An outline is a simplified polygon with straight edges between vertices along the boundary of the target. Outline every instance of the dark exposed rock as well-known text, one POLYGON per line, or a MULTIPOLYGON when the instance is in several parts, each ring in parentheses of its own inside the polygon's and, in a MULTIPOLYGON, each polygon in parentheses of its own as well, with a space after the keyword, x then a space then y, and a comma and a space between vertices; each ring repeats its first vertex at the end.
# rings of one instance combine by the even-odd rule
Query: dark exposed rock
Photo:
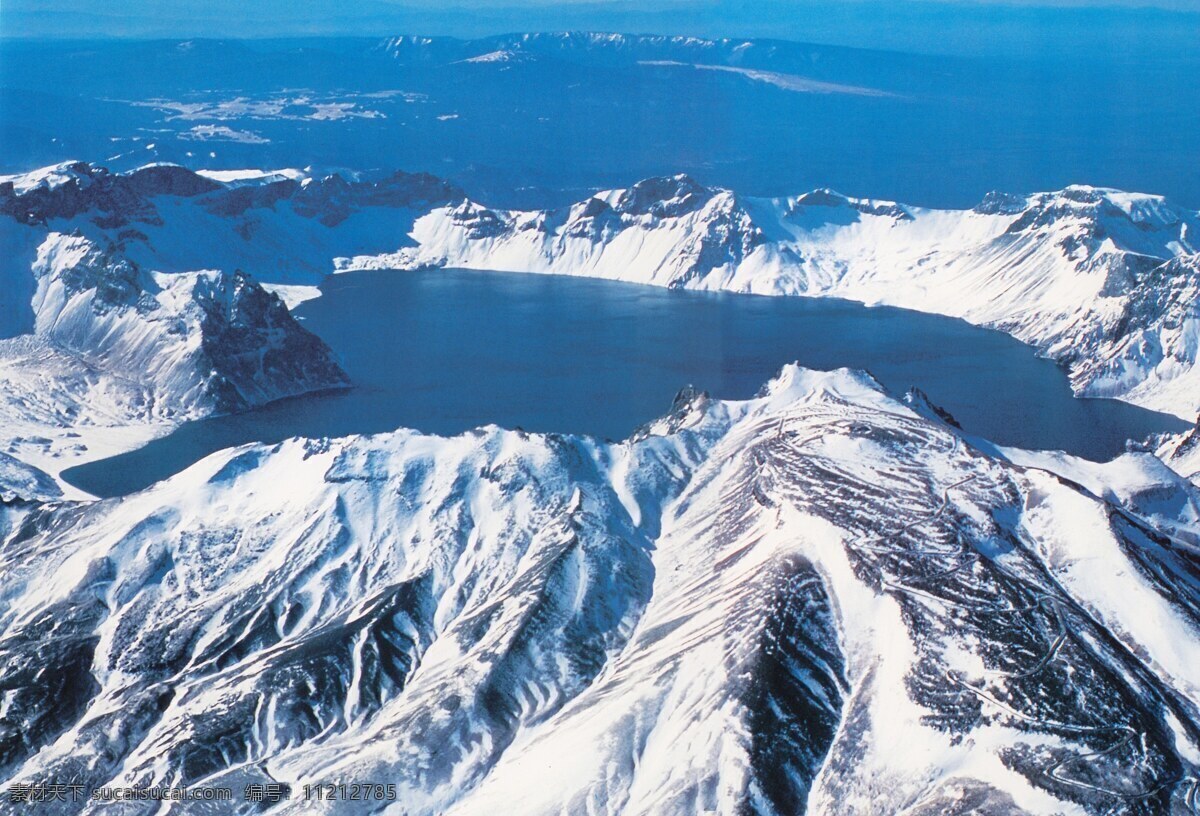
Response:
POLYGON ((493 210, 476 204, 468 200, 464 200, 460 205, 451 211, 451 216, 455 224, 464 227, 470 239, 479 239, 493 237, 503 234, 509 227, 507 220, 493 210))
POLYGON ((819 189, 799 196, 796 200, 796 206, 845 207, 866 214, 890 217, 902 220, 913 220, 912 214, 901 204, 890 202, 877 202, 866 200, 853 199, 829 189, 819 189))
POLYGON ((955 428, 963 428, 951 413, 933 402, 924 391, 916 387, 911 387, 905 394, 904 401, 919 413, 932 419, 940 420, 955 428))
POLYGON ((701 185, 689 176, 683 174, 671 177, 658 177, 640 181, 622 193, 614 207, 618 212, 630 215, 649 215, 660 218, 667 217, 677 217, 700 209, 714 196, 713 191, 701 185))
POLYGON ((229 217, 257 208, 272 208, 281 201, 291 200, 297 213, 333 227, 357 208, 372 206, 432 208, 464 197, 462 189, 429 174, 397 172, 380 180, 350 181, 336 174, 305 181, 286 179, 228 187, 179 165, 152 165, 125 173, 111 173, 107 169, 80 162, 59 168, 67 179, 52 185, 39 185, 18 194, 12 181, 0 183, 0 212, 27 224, 44 224, 55 219, 69 219, 87 212, 101 229, 117 229, 132 223, 161 224, 153 199, 160 196, 203 197, 204 206, 214 214, 229 217))
POLYGON ((195 291, 196 301, 203 313, 201 324, 201 346, 212 371, 209 389, 218 411, 242 410, 280 396, 348 385, 350 380, 337 364, 325 343, 299 324, 278 296, 265 290, 244 273, 238 270, 231 276, 222 275, 214 279, 202 279, 195 291))
POLYGON ((16 193, 11 181, 0 186, 0 212, 27 224, 45 223, 54 219, 69 219, 86 212, 95 214, 94 219, 103 228, 116 228, 135 221, 158 223, 158 216, 150 198, 157 196, 194 196, 220 189, 219 184, 181 167, 170 165, 154 165, 123 174, 114 174, 105 169, 80 162, 62 168, 70 177, 55 185, 40 185, 21 193, 16 193))
POLYGON ((985 195, 981 201, 974 209, 976 213, 987 215, 1014 215, 1024 211, 1026 204, 1026 198, 1014 194, 998 191, 991 191, 985 195))

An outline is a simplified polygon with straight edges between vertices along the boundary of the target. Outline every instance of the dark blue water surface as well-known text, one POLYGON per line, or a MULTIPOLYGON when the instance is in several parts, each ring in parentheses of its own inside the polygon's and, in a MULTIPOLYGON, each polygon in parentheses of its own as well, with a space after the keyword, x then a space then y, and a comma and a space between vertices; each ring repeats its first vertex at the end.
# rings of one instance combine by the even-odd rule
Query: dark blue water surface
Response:
POLYGON ((535 431, 582 433, 617 439, 668 410, 678 388, 690 384, 721 398, 749 398, 784 364, 795 361, 814 368, 863 367, 896 393, 917 385, 970 431, 1002 444, 1063 450, 1101 460, 1121 452, 1127 439, 1185 426, 1180 420, 1115 401, 1074 399, 1063 371, 1011 337, 952 319, 892 308, 868 307, 846 301, 688 292, 587 279, 455 270, 422 272, 361 272, 328 279, 323 297, 300 305, 295 313, 333 348, 357 386, 350 391, 284 400, 251 413, 195 422, 134 452, 67 470, 63 475, 71 484, 99 496, 125 495, 175 473, 213 451, 247 442, 384 432, 404 426, 447 435, 489 423, 535 431))

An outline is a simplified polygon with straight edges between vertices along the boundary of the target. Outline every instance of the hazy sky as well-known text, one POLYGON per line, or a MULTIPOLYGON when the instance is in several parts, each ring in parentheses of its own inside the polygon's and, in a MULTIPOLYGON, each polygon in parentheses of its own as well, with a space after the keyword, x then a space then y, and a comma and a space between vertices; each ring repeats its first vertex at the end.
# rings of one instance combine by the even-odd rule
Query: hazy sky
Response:
POLYGON ((1056 50, 1080 54, 1101 49, 1138 54, 1169 48, 1195 50, 1200 37, 1200 0, 1003 0, 719 0, 379 0, 103 0, 0 0, 0 37, 250 37, 343 34, 374 36, 410 33, 468 36, 536 30, 597 30, 639 33, 682 33, 705 36, 757 36, 868 47, 968 54, 1056 50))

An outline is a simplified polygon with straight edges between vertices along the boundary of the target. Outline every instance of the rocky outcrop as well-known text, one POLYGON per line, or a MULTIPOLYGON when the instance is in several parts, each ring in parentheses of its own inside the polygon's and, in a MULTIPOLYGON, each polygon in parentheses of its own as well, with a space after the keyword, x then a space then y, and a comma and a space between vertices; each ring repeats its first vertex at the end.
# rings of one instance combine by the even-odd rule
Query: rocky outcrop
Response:
POLYGON ((158 213, 149 199, 159 195, 192 197, 221 189, 221 185, 182 167, 171 165, 154 165, 122 174, 113 174, 105 169, 80 162, 73 162, 30 174, 18 180, 0 183, 0 213, 14 218, 22 223, 32 225, 73 218, 86 213, 92 220, 106 228, 114 228, 137 222, 159 223, 158 213))
POLYGON ((426 209, 465 197, 461 189, 427 174, 397 172, 377 180, 350 180, 336 174, 315 178, 267 178, 259 184, 224 184, 178 165, 158 164, 119 174, 82 162, 73 162, 45 169, 0 183, 0 215, 7 215, 27 225, 43 225, 84 215, 102 229, 115 229, 137 223, 162 224, 154 199, 161 197, 201 198, 202 206, 217 216, 236 216, 256 208, 271 208, 284 201, 290 201, 296 213, 334 227, 355 210, 366 207, 414 207, 426 209))
POLYGON ((325 344, 298 324, 279 297, 266 291, 243 273, 203 272, 154 276, 120 255, 114 247, 101 247, 82 237, 52 234, 39 250, 39 258, 33 269, 39 280, 34 305, 36 335, 54 347, 67 351, 96 369, 141 384, 152 397, 147 410, 156 417, 185 417, 243 410, 278 398, 349 384, 325 344))

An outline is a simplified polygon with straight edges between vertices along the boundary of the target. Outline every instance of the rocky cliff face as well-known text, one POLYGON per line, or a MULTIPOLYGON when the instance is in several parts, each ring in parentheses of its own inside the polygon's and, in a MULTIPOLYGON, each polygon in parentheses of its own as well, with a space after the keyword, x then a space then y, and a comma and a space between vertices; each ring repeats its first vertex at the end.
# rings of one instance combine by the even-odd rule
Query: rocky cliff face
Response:
POLYGON ((94 368, 143 385, 151 401, 147 408, 157 416, 180 417, 241 410, 286 396, 349 384, 326 346, 294 320, 281 300, 241 273, 202 272, 174 275, 153 275, 121 256, 113 247, 100 247, 84 238, 52 234, 40 248, 34 270, 39 283, 34 301, 35 335, 55 348, 68 352, 94 368))
MULTIPOLYGON (((447 439, 412 434, 248 447, 218 454, 151 490, 122 500, 26 510, 0 544, 6 583, 0 613, 0 785, 70 778, 84 784, 244 785, 277 782, 293 786, 282 813, 377 812, 383 804, 304 801, 303 786, 332 780, 383 779, 396 785, 396 810, 414 814, 522 812, 679 813, 1183 813, 1196 781, 1200 728, 1195 666, 1200 658, 1194 551, 1149 519, 1048 471, 987 456, 963 442, 952 427, 912 412, 861 374, 787 369, 754 400, 728 404, 689 394, 665 417, 623 444, 486 429, 447 439)), ((121 813, 185 813, 186 806, 128 803, 121 813)), ((47 804, 47 813, 110 812, 103 807, 47 804)))
POLYGON ((29 468, 59 471, 68 463, 107 450, 128 448, 183 421, 213 414, 245 410, 281 398, 350 384, 326 344, 299 325, 282 301, 244 274, 207 271, 166 275, 147 272, 113 245, 101 246, 82 236, 51 233, 40 246, 29 274, 35 277, 32 333, 0 341, 0 447, 29 468))
POLYGON ((54 219, 70 219, 85 213, 99 223, 112 227, 124 226, 134 221, 157 222, 158 216, 149 198, 158 195, 192 197, 219 190, 222 186, 181 167, 169 165, 155 165, 124 174, 115 174, 83 162, 73 162, 42 170, 0 184, 0 212, 28 225, 45 224, 54 219))
POLYGON ((1196 365, 1200 344, 1200 254, 1187 254, 1163 263, 1144 261, 1123 292, 1114 296, 1123 302, 1116 324, 1097 344, 1097 353, 1090 359, 1081 359, 1076 366, 1098 395, 1121 394, 1132 400, 1150 403, 1188 405, 1200 391, 1200 373, 1196 365))

